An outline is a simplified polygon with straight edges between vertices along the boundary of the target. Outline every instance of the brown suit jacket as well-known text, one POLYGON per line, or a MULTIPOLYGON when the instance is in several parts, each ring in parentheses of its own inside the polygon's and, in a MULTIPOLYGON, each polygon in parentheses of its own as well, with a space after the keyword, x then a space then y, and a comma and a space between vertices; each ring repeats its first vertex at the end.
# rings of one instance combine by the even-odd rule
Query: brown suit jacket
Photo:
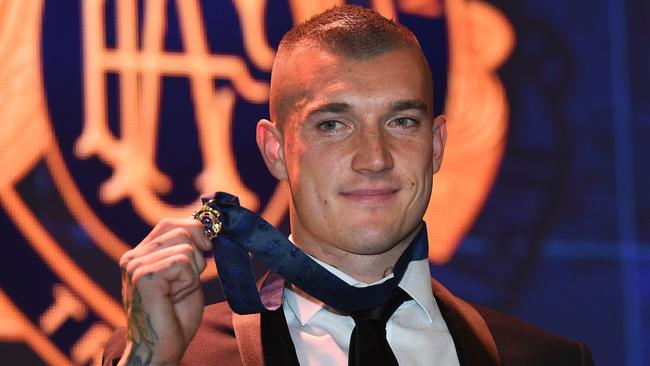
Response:
MULTIPOLYGON (((456 297, 436 281, 432 279, 433 293, 451 334, 462 366, 474 365, 483 366, 586 366, 593 365, 591 354, 584 344, 567 340, 488 308, 470 304, 456 297)), ((181 362, 185 365, 233 365, 260 366, 265 364, 259 314, 247 315, 239 315, 232 312, 226 302, 206 306, 204 313, 204 318, 196 335, 190 344, 181 362)), ((125 348, 126 330, 122 328, 117 330, 109 340, 105 349, 103 365, 111 365, 116 364, 125 348)))

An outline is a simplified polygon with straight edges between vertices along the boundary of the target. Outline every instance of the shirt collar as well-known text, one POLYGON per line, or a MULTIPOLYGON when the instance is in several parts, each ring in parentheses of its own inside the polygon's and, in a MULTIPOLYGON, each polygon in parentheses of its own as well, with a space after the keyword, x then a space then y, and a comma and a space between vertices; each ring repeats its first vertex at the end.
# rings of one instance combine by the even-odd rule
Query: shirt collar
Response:
MULTIPOLYGON (((417 304, 419 309, 425 314, 430 324, 435 314, 436 304, 432 293, 430 272, 428 258, 410 262, 399 285, 402 289, 406 291, 417 304)), ((321 309, 325 308, 330 311, 337 312, 319 300, 314 298, 298 288, 290 284, 284 293, 284 301, 288 306, 302 326, 305 326, 321 309)), ((356 279, 335 267, 310 256, 314 261, 339 278, 350 285, 356 287, 365 287, 379 284, 393 277, 392 273, 376 282, 371 284, 365 283, 356 279)), ((290 235, 289 240, 292 239, 290 235)))

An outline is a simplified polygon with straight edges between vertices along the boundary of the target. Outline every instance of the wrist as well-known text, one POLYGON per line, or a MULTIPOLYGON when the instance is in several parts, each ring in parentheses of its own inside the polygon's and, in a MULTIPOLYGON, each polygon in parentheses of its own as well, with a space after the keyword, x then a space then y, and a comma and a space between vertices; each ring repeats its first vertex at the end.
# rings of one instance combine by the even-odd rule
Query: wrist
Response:
POLYGON ((145 345, 139 345, 130 340, 126 344, 124 351, 117 365, 120 366, 144 365, 151 366, 177 366, 179 362, 161 362, 155 359, 153 350, 145 345))

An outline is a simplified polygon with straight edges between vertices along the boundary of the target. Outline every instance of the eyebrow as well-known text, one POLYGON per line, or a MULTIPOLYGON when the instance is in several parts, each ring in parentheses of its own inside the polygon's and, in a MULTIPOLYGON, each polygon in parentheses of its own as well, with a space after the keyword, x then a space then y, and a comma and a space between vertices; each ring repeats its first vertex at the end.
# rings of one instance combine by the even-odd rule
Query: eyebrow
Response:
MULTIPOLYGON (((409 110, 418 110, 424 112, 428 112, 428 107, 425 102, 417 99, 411 99, 409 100, 402 100, 394 101, 389 104, 389 110, 391 113, 409 110)), ((307 113, 307 118, 320 114, 337 113, 346 113, 353 109, 350 104, 342 102, 335 102, 333 103, 328 103, 315 108, 307 113)))
POLYGON ((401 100, 390 103, 389 110, 392 112, 396 112, 408 110, 417 110, 427 112, 428 108, 427 104, 423 101, 416 99, 412 99, 410 100, 401 100))
POLYGON ((346 103, 338 102, 333 103, 328 103, 315 108, 307 113, 308 118, 312 116, 320 114, 337 113, 344 113, 350 111, 352 108, 350 104, 346 103))

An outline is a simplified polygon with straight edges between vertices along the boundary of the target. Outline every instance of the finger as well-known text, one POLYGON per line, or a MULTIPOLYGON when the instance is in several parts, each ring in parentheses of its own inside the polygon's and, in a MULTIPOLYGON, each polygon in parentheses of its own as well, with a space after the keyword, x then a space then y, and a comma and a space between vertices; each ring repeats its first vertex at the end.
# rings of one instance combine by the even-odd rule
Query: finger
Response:
POLYGON ((190 286, 186 286, 182 288, 175 292, 172 288, 172 292, 170 294, 170 298, 173 304, 177 304, 183 301, 188 296, 192 294, 199 288, 201 287, 200 282, 196 281, 198 282, 194 283, 190 286))
POLYGON ((120 260, 120 267, 130 275, 133 267, 130 263, 134 261, 140 265, 142 261, 142 257, 146 256, 154 252, 166 249, 174 246, 183 245, 190 245, 195 249, 193 254, 197 269, 199 274, 205 269, 205 259, 200 249, 198 249, 190 233, 185 228, 177 227, 148 242, 143 242, 135 248, 124 254, 120 260))
POLYGON ((188 218, 184 219, 164 219, 159 222, 143 241, 144 242, 149 242, 167 232, 177 228, 182 228, 188 231, 198 248, 205 251, 212 249, 212 241, 205 236, 203 226, 200 222, 192 218, 188 218))
POLYGON ((179 253, 150 264, 143 265, 136 269, 133 275, 133 281, 136 285, 137 290, 142 294, 143 301, 148 298, 158 298, 162 296, 170 298, 174 294, 186 289, 192 289, 193 292, 200 287, 200 281, 194 272, 191 267, 190 261, 186 255, 179 253))
POLYGON ((203 242, 198 242, 192 232, 185 227, 177 226, 165 231, 154 237, 144 240, 134 248, 135 253, 139 254, 142 253, 146 253, 163 248, 182 243, 189 243, 195 246, 198 250, 203 251, 203 242))
POLYGON ((196 258, 195 257, 195 262, 200 265, 197 267, 200 274, 205 267, 205 260, 201 250, 196 243, 190 232, 186 228, 178 227, 171 230, 150 242, 144 243, 141 247, 134 250, 135 255, 139 256, 147 254, 154 251, 181 244, 191 244, 196 249, 194 254, 196 258))
POLYGON ((163 262, 168 258, 173 257, 180 254, 186 257, 188 264, 197 278, 206 265, 204 257, 191 245, 184 243, 161 249, 138 257, 130 261, 126 266, 127 275, 135 278, 135 273, 141 266, 148 266, 159 262, 163 262))
POLYGON ((206 266, 205 262, 205 258, 203 255, 202 250, 197 244, 190 232, 186 228, 178 227, 167 232, 151 242, 147 243, 140 249, 136 253, 139 255, 145 254, 157 250, 181 244, 191 244, 194 249, 193 256, 194 254, 194 261, 197 265, 198 274, 202 273, 206 266))

